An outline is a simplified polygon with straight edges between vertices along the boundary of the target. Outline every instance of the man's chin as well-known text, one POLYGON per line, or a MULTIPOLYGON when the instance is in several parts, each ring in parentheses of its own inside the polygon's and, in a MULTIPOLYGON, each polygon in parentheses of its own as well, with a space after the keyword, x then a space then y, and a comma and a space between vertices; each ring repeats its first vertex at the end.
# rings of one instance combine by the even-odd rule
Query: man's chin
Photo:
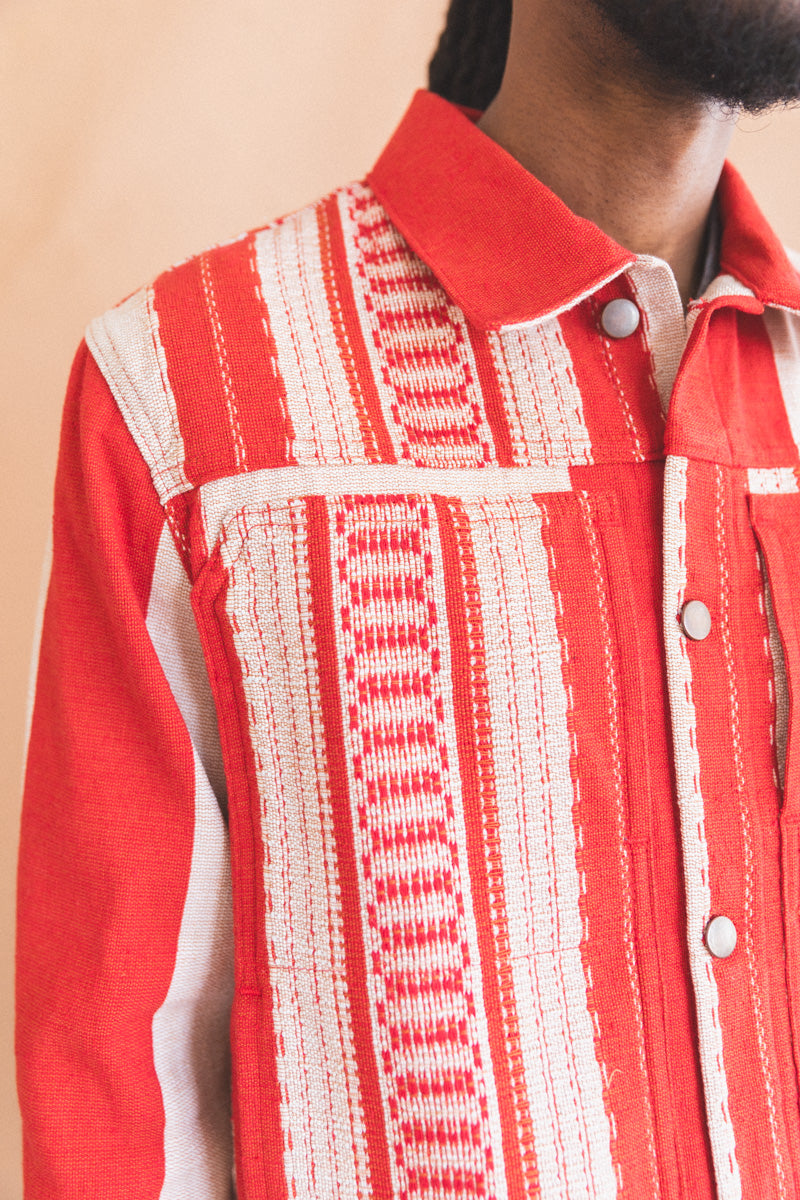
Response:
POLYGON ((732 110, 760 113, 776 106, 800 102, 800 2, 781 0, 591 0, 600 11, 635 47, 663 78, 664 84, 732 110))

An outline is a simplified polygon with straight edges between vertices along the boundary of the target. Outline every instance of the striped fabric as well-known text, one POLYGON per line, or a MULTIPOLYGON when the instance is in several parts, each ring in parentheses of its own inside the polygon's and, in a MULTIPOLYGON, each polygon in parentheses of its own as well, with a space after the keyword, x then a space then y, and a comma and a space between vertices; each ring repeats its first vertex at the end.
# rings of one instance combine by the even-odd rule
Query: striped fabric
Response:
POLYGON ((790 701, 800 683, 800 278, 731 167, 720 181, 721 271, 686 315, 668 266, 627 252, 570 212, 451 105, 421 92, 368 180, 173 269, 90 326, 69 387, 56 492, 54 554, 34 708, 21 848, 18 1053, 29 1200, 535 1200, 796 1200, 800 1195, 800 1091, 800 748, 790 701), (602 333, 603 306, 622 297, 640 307, 640 329, 618 342, 602 333), (713 959, 703 940, 710 918, 732 919, 739 937, 732 957, 713 959), (688 599, 709 606, 712 635, 692 643, 678 621, 688 599))

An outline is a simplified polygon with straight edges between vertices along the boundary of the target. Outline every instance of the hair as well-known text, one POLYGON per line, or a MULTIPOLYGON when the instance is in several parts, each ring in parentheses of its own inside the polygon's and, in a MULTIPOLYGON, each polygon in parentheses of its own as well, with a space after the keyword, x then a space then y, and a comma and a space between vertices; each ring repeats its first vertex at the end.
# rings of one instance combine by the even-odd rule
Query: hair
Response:
POLYGON ((499 91, 507 57, 510 33, 512 0, 451 0, 444 30, 429 66, 429 90, 452 102, 483 111, 499 91))

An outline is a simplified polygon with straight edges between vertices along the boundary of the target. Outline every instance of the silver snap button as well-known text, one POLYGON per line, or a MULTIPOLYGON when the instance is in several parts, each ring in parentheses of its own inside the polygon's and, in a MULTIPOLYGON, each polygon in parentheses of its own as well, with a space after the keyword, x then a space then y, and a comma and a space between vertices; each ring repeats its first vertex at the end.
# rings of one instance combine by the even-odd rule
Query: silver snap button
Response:
POLYGON ((618 298, 608 303, 604 308, 601 315, 601 324, 604 331, 609 337, 616 339, 624 339, 633 334, 639 326, 641 318, 640 310, 630 299, 618 298))
POLYGON ((691 600, 684 605, 680 617, 680 623, 684 634, 693 641, 704 641, 709 635, 712 627, 712 618, 709 610, 703 602, 698 600, 691 600))
POLYGON ((705 944, 709 952, 713 957, 723 959, 732 955, 736 947, 737 941, 737 931, 733 922, 727 916, 718 916, 710 920, 706 928, 704 938, 705 944))

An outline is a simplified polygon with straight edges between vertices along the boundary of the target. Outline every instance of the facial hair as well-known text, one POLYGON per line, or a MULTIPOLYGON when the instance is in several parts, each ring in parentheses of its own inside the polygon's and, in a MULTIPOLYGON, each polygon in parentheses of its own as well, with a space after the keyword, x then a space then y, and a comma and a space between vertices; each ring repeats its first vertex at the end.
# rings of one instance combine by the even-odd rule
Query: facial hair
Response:
POLYGON ((624 35, 668 83, 733 110, 758 114, 778 105, 800 101, 800 0, 592 0, 614 28, 624 35))

